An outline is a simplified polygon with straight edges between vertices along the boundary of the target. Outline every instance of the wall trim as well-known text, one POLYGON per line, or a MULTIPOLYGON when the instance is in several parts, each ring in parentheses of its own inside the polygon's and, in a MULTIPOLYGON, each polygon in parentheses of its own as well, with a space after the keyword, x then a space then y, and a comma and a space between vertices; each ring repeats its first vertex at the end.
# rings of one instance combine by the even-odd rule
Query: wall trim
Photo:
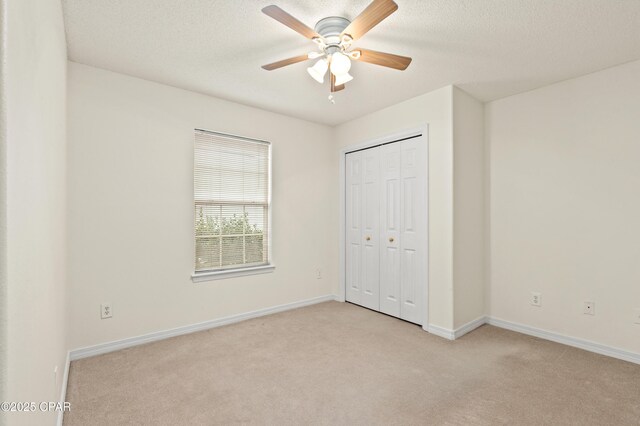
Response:
MULTIPOLYGON (((68 383, 69 370, 70 368, 71 355, 70 351, 67 351, 66 361, 65 362, 65 366, 62 379, 60 397, 59 401, 64 408, 64 403, 66 399, 66 395, 68 383)), ((57 422, 56 422, 57 426, 62 426, 63 422, 64 410, 58 411, 57 422)))
POLYGON ((459 338, 481 326, 487 323, 487 316, 481 316, 476 319, 469 322, 457 328, 453 331, 454 339, 459 338))
POLYGON ((448 340, 455 340, 455 334, 453 330, 431 324, 427 324, 429 325, 426 328, 422 327, 429 333, 444 338, 448 340))
POLYGON ((198 323, 146 334, 134 337, 113 341, 76 349, 70 351, 70 360, 72 361, 103 354, 156 341, 204 330, 231 324, 250 319, 320 303, 329 301, 340 300, 338 296, 330 294, 313 298, 238 314, 198 323))
POLYGON ((197 283, 230 278, 269 273, 275 272, 275 264, 271 263, 269 264, 245 268, 238 268, 223 270, 200 272, 194 272, 191 276, 192 282, 197 283))
POLYGON ((459 338, 481 326, 487 323, 487 316, 481 316, 476 319, 469 322, 455 329, 450 329, 435 325, 430 324, 424 329, 430 333, 449 340, 455 340, 459 338))
POLYGON ((454 330, 449 329, 435 325, 429 324, 426 331, 437 336, 450 340, 455 340, 483 325, 488 324, 500 328, 540 338, 595 353, 638 364, 640 364, 640 354, 609 346, 583 339, 557 333, 526 325, 488 316, 482 316, 454 330))
POLYGON ((640 354, 586 340, 557 333, 522 324, 517 323, 493 317, 488 317, 487 323, 494 326, 551 341, 563 344, 599 354, 638 364, 640 364, 640 354))

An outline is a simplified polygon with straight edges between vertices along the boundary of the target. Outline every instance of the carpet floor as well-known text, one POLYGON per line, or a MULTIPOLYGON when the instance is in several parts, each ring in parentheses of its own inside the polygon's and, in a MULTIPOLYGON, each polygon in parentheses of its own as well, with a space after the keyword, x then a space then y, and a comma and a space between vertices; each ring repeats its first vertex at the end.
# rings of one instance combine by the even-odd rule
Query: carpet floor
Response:
POLYGON ((64 425, 219 425, 234 424, 429 425, 640 425, 640 366, 555 343, 486 325, 453 342, 426 333, 420 327, 346 303, 328 302, 71 362, 67 398, 73 408, 64 417, 64 425))

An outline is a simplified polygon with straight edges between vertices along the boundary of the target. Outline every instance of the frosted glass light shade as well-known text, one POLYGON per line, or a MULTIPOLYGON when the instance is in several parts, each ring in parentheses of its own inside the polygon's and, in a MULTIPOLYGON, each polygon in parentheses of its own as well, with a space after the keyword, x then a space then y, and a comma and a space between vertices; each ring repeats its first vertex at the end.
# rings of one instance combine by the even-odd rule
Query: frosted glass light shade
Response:
POLYGON ((350 69, 351 65, 351 61, 349 57, 339 52, 337 52, 332 55, 331 64, 331 71, 336 77, 347 73, 350 69))
POLYGON ((312 67, 308 67, 307 70, 311 77, 320 83, 324 83, 324 76, 326 73, 328 68, 328 64, 326 58, 322 58, 315 63, 312 67))
POLYGON ((338 86, 346 83, 352 80, 353 78, 348 72, 343 74, 342 74, 335 77, 335 85, 338 86))

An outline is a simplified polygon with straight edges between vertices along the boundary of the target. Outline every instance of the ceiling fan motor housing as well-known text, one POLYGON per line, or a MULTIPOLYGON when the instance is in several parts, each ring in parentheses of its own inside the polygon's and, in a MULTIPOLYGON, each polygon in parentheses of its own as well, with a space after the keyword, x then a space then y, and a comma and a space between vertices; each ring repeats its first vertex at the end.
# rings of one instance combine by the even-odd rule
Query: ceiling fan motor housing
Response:
POLYGON ((324 38, 327 44, 327 47, 339 47, 340 41, 340 35, 351 22, 347 19, 342 17, 333 16, 324 18, 316 23, 314 30, 324 38))

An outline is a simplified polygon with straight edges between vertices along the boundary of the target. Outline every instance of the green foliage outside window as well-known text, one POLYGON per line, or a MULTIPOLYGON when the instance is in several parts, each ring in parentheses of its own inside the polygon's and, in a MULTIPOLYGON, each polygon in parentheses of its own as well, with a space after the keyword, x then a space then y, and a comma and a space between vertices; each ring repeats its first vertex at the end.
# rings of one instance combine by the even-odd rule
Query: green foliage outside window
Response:
POLYGON ((196 238, 196 260, 197 270, 213 269, 235 265, 239 265, 264 262, 263 249, 264 234, 257 224, 250 224, 249 213, 235 214, 229 217, 207 215, 202 207, 199 208, 195 226, 196 238))

